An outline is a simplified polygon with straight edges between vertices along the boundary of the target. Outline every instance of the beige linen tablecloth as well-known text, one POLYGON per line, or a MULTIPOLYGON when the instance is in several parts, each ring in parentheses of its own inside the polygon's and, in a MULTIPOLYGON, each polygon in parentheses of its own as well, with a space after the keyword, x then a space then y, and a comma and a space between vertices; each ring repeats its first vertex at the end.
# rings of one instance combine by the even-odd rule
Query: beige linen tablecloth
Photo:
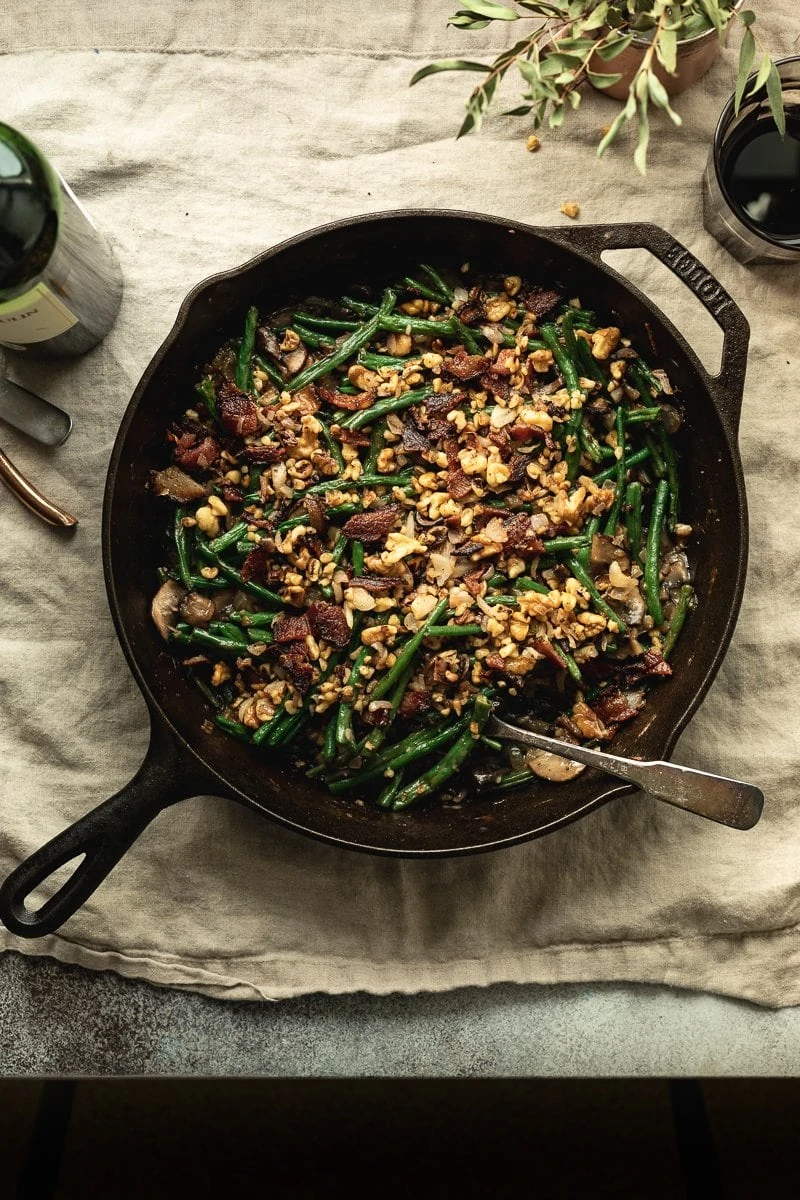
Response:
MULTIPOLYGON (((559 203, 576 199, 584 222, 647 218, 665 225, 717 274, 751 319, 753 338, 740 437, 751 507, 752 554, 746 595, 734 642, 708 698, 677 746, 676 761, 758 781, 768 796, 764 819, 751 834, 731 832, 642 797, 619 801, 551 837, 492 855, 431 863, 360 856, 303 839, 225 801, 206 797, 163 812, 87 905, 57 935, 33 944, 0 934, 2 946, 224 998, 267 999, 311 991, 435 990, 494 982, 638 980, 704 989, 776 1006, 800 1003, 800 808, 798 804, 800 681, 797 644, 798 286, 797 269, 740 267, 702 229, 699 182, 717 114, 733 87, 738 35, 702 84, 679 101, 683 131, 657 119, 648 178, 634 174, 626 141, 598 165, 593 146, 616 106, 594 93, 535 156, 524 150, 524 125, 498 116, 479 138, 452 139, 472 76, 443 76, 409 90, 408 77, 421 63, 449 52, 474 57, 514 29, 469 36, 444 27, 455 0, 387 5, 339 0, 322 5, 190 0, 42 4, 32 0, 0 14, 4 119, 28 132, 52 158, 117 247, 127 287, 118 325, 98 351, 70 365, 17 367, 17 375, 72 412, 76 427, 65 447, 49 452, 3 426, 2 443, 19 465, 82 520, 72 541, 44 528, 6 493, 0 494, 2 549, 0 874, 131 778, 148 741, 146 711, 116 641, 104 594, 100 547, 100 503, 110 448, 130 393, 192 284, 293 234, 336 217, 403 206, 463 207, 535 223, 565 224, 559 203)), ((625 263, 712 364, 720 342, 713 323, 667 271, 639 252, 625 263)), ((755 2, 762 36, 775 51, 790 53, 798 30, 794 2, 755 2)))

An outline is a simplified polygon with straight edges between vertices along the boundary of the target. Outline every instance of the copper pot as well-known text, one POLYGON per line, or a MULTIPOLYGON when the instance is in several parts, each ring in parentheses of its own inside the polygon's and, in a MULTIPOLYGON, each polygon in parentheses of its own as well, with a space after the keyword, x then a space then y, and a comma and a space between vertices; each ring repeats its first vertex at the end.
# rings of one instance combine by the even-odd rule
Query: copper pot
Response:
MULTIPOLYGON (((703 33, 678 41, 676 71, 674 75, 667 73, 655 57, 652 69, 670 95, 678 95, 699 81, 711 67, 727 37, 730 26, 730 21, 721 37, 714 28, 703 33)), ((612 75, 620 74, 621 78, 612 85, 598 90, 616 99, 626 100, 633 79, 651 42, 646 36, 637 36, 624 51, 611 61, 605 62, 595 53, 589 61, 589 69, 593 74, 612 75)), ((738 12, 745 0, 737 0, 733 10, 738 12)))

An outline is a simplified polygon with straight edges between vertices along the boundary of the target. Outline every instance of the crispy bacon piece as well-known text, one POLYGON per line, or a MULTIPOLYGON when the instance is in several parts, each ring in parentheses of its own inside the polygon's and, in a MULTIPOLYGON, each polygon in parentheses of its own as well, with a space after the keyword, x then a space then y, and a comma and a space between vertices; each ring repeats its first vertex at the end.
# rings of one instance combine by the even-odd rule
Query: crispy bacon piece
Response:
POLYGON ((284 447, 276 442, 271 444, 246 445, 240 452, 240 457, 252 465, 273 465, 281 461, 285 458, 286 451, 284 447))
POLYGON ((390 592, 396 585, 398 581, 396 578, 372 575, 352 577, 349 586, 354 587, 360 587, 372 594, 390 592))
POLYGON ((517 349, 510 347, 506 347, 498 352, 497 356, 491 363, 489 367, 489 373, 504 376, 508 376, 512 374, 514 367, 514 363, 517 356, 517 349))
POLYGON ((374 403, 375 395, 374 390, 368 390, 353 394, 337 392, 330 388, 318 387, 317 392, 320 397, 332 407, 349 411, 360 411, 370 407, 374 403))
POLYGON ((593 703, 592 707, 602 722, 607 725, 618 724, 633 719, 637 714, 641 705, 632 706, 629 697, 619 689, 611 687, 605 689, 593 703))
POLYGON ((550 312, 557 304, 566 298, 560 292, 540 287, 524 287, 516 297, 518 303, 522 303, 527 311, 538 319, 550 312))
POLYGON ((258 428, 258 410, 252 398, 244 393, 231 380, 226 380, 221 386, 218 393, 218 398, 220 422, 227 431, 238 436, 246 436, 254 434, 258 428))
POLYGON ((291 645, 289 650, 279 655, 278 660, 279 665, 284 669, 291 682, 301 694, 305 694, 309 689, 314 676, 314 668, 307 656, 307 649, 303 643, 296 642, 291 645))
POLYGON ((506 534, 506 547, 520 557, 531 557, 541 553, 544 547, 540 539, 533 530, 530 517, 524 514, 515 514, 503 523, 506 534))
POLYGON ((486 371, 480 378, 480 385, 482 389, 501 399, 507 399, 510 394, 510 384, 507 378, 501 375, 496 375, 486 371))
POLYGON ((659 652, 651 649, 632 661, 627 662, 619 671, 616 676, 622 688, 638 683, 642 679, 650 676, 665 677, 672 675, 672 668, 659 652))
POLYGON ((431 694, 427 689, 415 688, 408 688, 404 694, 398 709, 398 715, 402 718, 411 718, 419 714, 429 711, 433 703, 431 694))
POLYGON ((273 621, 272 630, 275 642, 279 644, 298 641, 302 641, 312 633, 308 616, 304 613, 282 613, 273 621))
POLYGON ((346 646, 350 638, 350 631, 343 609, 339 606, 321 601, 314 601, 307 610, 307 614, 310 630, 315 637, 323 639, 335 646, 340 647, 346 646))
POLYGON ((409 452, 417 452, 429 450, 431 447, 431 443, 428 437, 414 425, 407 423, 403 429, 402 440, 401 444, 404 451, 409 452))
POLYGON ((487 360, 481 355, 471 355, 462 350, 458 350, 451 358, 445 360, 442 366, 442 374, 446 377, 453 378, 463 382, 476 378, 484 372, 487 366, 487 360))
POLYGON ((362 430, 352 430, 345 428, 339 427, 337 438, 341 443, 358 447, 368 447, 370 444, 370 436, 362 430))
POLYGON ((429 417, 433 415, 443 415, 464 402, 468 397, 462 392, 456 391, 454 392, 444 392, 432 395, 425 400, 425 410, 429 417))
POLYGON ((369 543, 379 541, 385 537, 392 528, 395 523, 399 509, 397 505, 387 505, 351 516, 342 528, 343 533, 349 538, 355 539, 369 543))
POLYGON ((206 495, 206 488, 177 467, 172 466, 151 474, 151 485, 156 495, 161 496, 166 496, 179 503, 187 503, 197 500, 206 495))
POLYGON ((458 500, 463 500, 472 490, 472 483, 469 476, 459 467, 453 467, 448 471, 447 480, 447 491, 452 498, 458 500))
POLYGON ((550 642, 546 639, 538 639, 533 641, 532 645, 535 650, 546 658, 560 670, 566 670, 566 665, 558 655, 550 642))
POLYGON ((483 568, 469 573, 464 576, 461 581, 466 589, 473 597, 477 597, 480 593, 486 571, 483 568))
POLYGON ((216 440, 209 436, 204 437, 199 441, 196 433, 186 432, 181 434, 176 442, 173 454, 175 461, 179 466, 189 469, 208 470, 220 455, 220 447, 216 440))
POLYGON ((256 546, 247 556, 241 567, 241 575, 246 582, 257 576, 265 577, 271 562, 272 552, 266 545, 261 544, 256 546))
POLYGON ((492 654, 483 659, 483 664, 486 669, 500 673, 506 673, 507 669, 505 661, 499 654, 492 654))
POLYGON ((240 504, 243 500, 243 494, 240 487, 226 483, 222 485, 222 492, 224 501, 229 504, 240 504))

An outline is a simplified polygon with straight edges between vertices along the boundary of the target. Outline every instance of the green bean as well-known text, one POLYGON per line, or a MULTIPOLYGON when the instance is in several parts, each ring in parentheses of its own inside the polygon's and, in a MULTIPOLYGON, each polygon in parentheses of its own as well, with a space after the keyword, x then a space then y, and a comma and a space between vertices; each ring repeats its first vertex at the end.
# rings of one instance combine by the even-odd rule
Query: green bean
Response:
POLYGON ((336 735, 337 727, 337 714, 335 710, 327 722, 324 736, 323 755, 323 763, 326 764, 331 762, 336 756, 337 744, 337 739, 336 735))
POLYGON ((332 350, 335 346, 335 341, 323 336, 319 333, 305 327, 300 322, 296 322, 292 327, 293 330, 298 336, 306 347, 310 349, 322 349, 326 351, 332 350))
POLYGON ((580 390, 577 368, 559 341, 557 326, 550 324, 541 325, 540 333, 543 340, 552 353, 565 385, 570 392, 580 390))
POLYGON ((339 565, 349 540, 345 534, 341 533, 337 535, 331 552, 333 562, 339 565))
POLYGON ((210 415, 214 420, 218 420, 219 416, 217 399, 212 380, 209 376, 205 376, 200 383, 196 385, 196 390, 203 400, 210 415))
MULTIPOLYGON (((429 320, 408 316, 404 314, 393 314, 382 317, 378 324, 379 328, 388 332, 431 334, 438 336, 452 336, 454 331, 451 319, 429 320)), ((374 317, 378 315, 376 306, 347 297, 343 297, 342 305, 361 315, 374 317)))
POLYGON ((503 747, 501 742, 482 734, 479 739, 481 743, 496 752, 502 752, 503 747))
POLYGON ((518 597, 511 595, 492 595, 486 599, 490 605, 498 605, 506 607, 516 607, 519 602, 518 597))
MULTIPOLYGON (((354 742, 352 728, 352 715, 353 711, 352 702, 341 700, 338 707, 335 729, 336 742, 339 747, 354 742)), ((370 652, 369 646, 364 646, 358 652, 346 680, 346 686, 351 687, 355 690, 361 679, 361 669, 370 652)))
POLYGON ((473 332, 456 314, 450 318, 455 336, 460 337, 468 351, 472 354, 481 354, 482 350, 473 332))
POLYGON ((352 331, 360 328, 360 322, 345 319, 325 317, 303 311, 296 311, 293 320, 314 328, 339 332, 352 331))
POLYGON ((364 547, 362 542, 354 539, 351 543, 350 554, 354 575, 359 577, 363 575, 364 563, 364 547))
POLYGON ((189 537, 183 522, 186 517, 186 509, 182 506, 176 506, 173 522, 173 532, 177 555, 180 579, 184 587, 191 590, 191 578, 189 542, 189 537))
POLYGON ((642 545, 642 486, 637 480, 628 484, 625 495, 627 537, 631 555, 634 561, 638 562, 642 545))
POLYGON ((250 741, 250 733, 247 727, 240 722, 227 718, 219 713, 215 718, 215 723, 228 734, 236 737, 242 740, 250 741))
POLYGON ((596 609, 610 621, 614 622, 620 632, 627 632, 627 627, 620 616, 612 609, 601 595, 586 568, 573 556, 567 562, 568 569, 589 594, 594 603, 596 609))
POLYGON ((485 636, 484 629, 478 624, 451 625, 438 625, 430 628, 426 636, 431 637, 485 636))
POLYGON ((363 464, 363 471, 368 474, 377 473, 377 459, 380 452, 384 445, 385 422, 382 419, 374 423, 370 437, 370 445, 363 464))
POLYGON ((212 706, 218 709, 222 707, 223 702, 219 694, 192 670, 189 670, 188 674, 194 684, 212 706))
POLYGON ((431 753, 452 739, 454 735, 465 727, 467 720, 461 719, 434 730, 425 730, 413 734, 385 750, 372 761, 367 768, 357 773, 329 783, 329 790, 334 794, 360 787, 364 784, 384 774, 388 769, 397 770, 410 763, 431 753))
POLYGON ((277 367, 262 356, 255 355, 253 361, 268 377, 275 386, 282 392, 285 387, 285 382, 277 367))
POLYGON ((363 474, 357 479, 344 480, 340 478, 327 480, 304 490, 298 495, 314 495, 333 490, 349 491, 355 488, 372 487, 383 485, 388 486, 404 486, 408 484, 411 478, 411 472, 400 475, 369 475, 363 474))
POLYGON ((644 578, 644 589, 647 608, 656 628, 663 624, 663 612, 660 599, 660 552, 661 536, 669 494, 669 483, 663 479, 658 483, 648 526, 644 578))
POLYGON ((661 427, 658 434, 665 465, 666 476, 669 488, 669 529, 674 532, 678 518, 679 486, 677 468, 677 461, 674 449, 666 432, 667 431, 661 427))
POLYGON ((658 394, 663 391, 663 386, 656 376, 655 376, 647 363, 642 357, 633 360, 636 366, 637 372, 644 380, 648 388, 658 394))
POLYGON ((530 770, 526 768, 515 771, 508 771, 495 783, 488 784, 492 791, 508 790, 531 781, 535 778, 534 773, 530 770))
POLYGON ((283 721, 279 726, 274 729, 268 739, 268 745, 273 746, 282 745, 292 741, 300 730, 304 727, 309 719, 309 714, 306 710, 302 710, 283 721))
POLYGON ((616 411, 615 419, 617 439, 617 450, 621 453, 616 463, 615 498, 612 506, 608 514, 604 528, 604 533, 610 537, 614 536, 620 517, 624 495, 627 467, 625 453, 625 411, 620 404, 616 411))
POLYGON ((583 680, 580 670, 572 655, 554 642, 549 643, 557 657, 562 661, 567 671, 574 681, 580 684, 583 680))
POLYGON ((431 265, 424 263, 420 263, 420 268, 429 278, 439 293, 442 299, 449 304, 454 300, 454 292, 435 269, 431 265))
MULTIPOLYGON (((247 533, 248 522, 244 521, 240 521, 225 533, 220 535, 207 543, 209 549, 215 553, 221 553, 237 542, 247 533)), ((252 543, 250 548, 253 548, 252 543)))
POLYGON ((372 694, 371 699, 376 700, 385 696, 394 686, 412 662, 430 628, 438 624, 439 620, 448 609, 448 599, 440 600, 419 630, 410 638, 401 651, 392 667, 378 682, 372 694))
POLYGON ((308 366, 295 377, 288 386, 288 390, 293 392, 301 389, 321 376, 330 372, 350 358, 356 351, 371 340, 380 326, 382 318, 387 316, 396 303, 396 295, 390 288, 385 289, 379 310, 363 324, 347 336, 332 353, 308 366))
POLYGON ((401 770, 388 780, 378 797, 376 803, 379 808, 386 809, 391 809, 395 798, 403 782, 404 772, 401 770))
MULTIPOLYGON (((638 465, 646 460, 650 457, 651 452, 649 448, 645 447, 626 456, 626 464, 628 469, 638 465)), ((593 482, 599 486, 603 484, 616 475, 617 465, 616 460, 613 465, 607 468, 593 476, 593 482)))
POLYGON ((577 367, 578 365, 578 357, 577 340, 573 328, 574 314, 574 310, 567 308, 562 316, 561 325, 561 331, 565 347, 572 363, 577 367))
POLYGON ((305 525, 310 525, 310 519, 308 513, 298 514, 281 522, 275 527, 276 531, 283 532, 305 525))
POLYGON ((203 629, 197 627, 192 629, 190 633, 181 633, 174 639, 184 643, 201 645, 221 653, 241 655, 246 651, 246 644, 239 639, 226 638, 212 634, 203 629))
POLYGON ((401 282, 407 290, 433 302, 438 304, 442 304, 442 297, 438 293, 428 286, 416 280, 409 276, 404 276, 401 282))
POLYGON ((242 625, 246 628, 258 628, 270 626, 278 614, 276 611, 264 612, 250 612, 243 610, 231 612, 228 619, 242 625))
POLYGON ((262 744, 279 725, 285 719, 286 715, 283 704, 275 712, 272 718, 260 725, 252 735, 252 740, 253 744, 258 745, 262 744))
POLYGON ((584 421, 578 430, 578 434, 582 448, 587 455, 593 462, 598 463, 605 457, 604 453, 604 449, 591 432, 584 421))
POLYGON ((542 542, 542 553, 558 554, 566 550, 583 547, 586 543, 586 534, 580 534, 553 538, 542 542))
POLYGON ((589 343, 584 338, 576 338, 577 349, 576 354, 576 359, 584 377, 592 379, 607 387, 609 382, 598 361, 593 356, 589 343))
POLYGON ((258 317, 258 313, 256 307, 250 307, 246 316, 244 333, 238 352, 235 373, 235 384, 243 392, 251 392, 253 388, 252 363, 255 341, 255 334, 258 317))
POLYGON ((334 459, 340 471, 344 471, 345 467, 345 463, 340 446, 335 440, 325 422, 317 415, 317 420, 320 427, 320 432, 323 440, 329 452, 334 459))
MULTIPOLYGON (((214 590, 222 590, 230 588, 230 582, 224 578, 207 579, 200 575, 192 574, 189 578, 189 586, 191 591, 214 590)), ((169 577, 174 577, 176 573, 169 577)))
POLYGON ((240 642, 242 646, 247 646, 247 641, 241 628, 233 622, 214 620, 211 620, 207 627, 208 632, 215 635, 226 639, 240 642))
POLYGON ((588 569, 591 553, 592 542, 594 537, 599 531, 601 520, 600 516, 593 516, 586 524, 583 531, 586 539, 584 546, 578 551, 575 557, 584 567, 588 569))
POLYGON ((399 370, 420 357, 412 355, 406 357, 383 355, 362 349, 358 354, 357 362, 368 369, 378 371, 384 368, 390 368, 394 370, 399 370))
POLYGON ((694 595, 694 588, 689 584, 683 584, 680 590, 679 595, 662 648, 662 656, 667 660, 682 629, 694 595))
POLYGON ((544 585, 526 576, 519 576, 513 580, 509 580, 499 574, 495 574, 488 581, 487 586, 491 588, 496 587, 504 587, 511 586, 522 591, 533 591, 543 594, 548 594, 550 590, 544 585))
POLYGON ((436 790, 460 768, 474 748, 491 711, 491 704, 488 698, 482 694, 477 696, 474 702, 469 726, 462 732, 448 752, 431 768, 417 779, 403 786, 396 794, 392 806, 394 811, 402 811, 418 800, 436 790))
POLYGON ((657 406, 653 407, 644 407, 631 409, 626 412, 626 425, 649 422, 659 419, 661 415, 661 408, 657 406))
POLYGON ((270 604, 285 608, 285 603, 278 594, 250 580, 245 580, 239 571, 232 567, 205 545, 198 543, 197 548, 199 554, 213 565, 217 566, 220 572, 240 587, 270 604))
POLYGON ((351 430, 356 430, 365 425, 371 424, 376 420, 383 417, 389 413, 401 411, 434 395, 433 388, 423 388, 402 393, 399 397, 387 397, 375 402, 371 407, 356 412, 341 421, 340 425, 351 430))

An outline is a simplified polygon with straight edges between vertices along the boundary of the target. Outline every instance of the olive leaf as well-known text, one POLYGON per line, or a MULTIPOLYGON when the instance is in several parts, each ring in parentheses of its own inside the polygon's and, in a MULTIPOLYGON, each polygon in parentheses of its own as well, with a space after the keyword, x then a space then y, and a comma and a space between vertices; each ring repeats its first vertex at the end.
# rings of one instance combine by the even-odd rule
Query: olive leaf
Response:
POLYGON ((491 65, 460 59, 444 59, 417 70, 411 84, 438 72, 457 70, 475 71, 485 75, 466 101, 466 115, 456 136, 479 130, 508 69, 515 64, 524 84, 522 103, 504 110, 504 115, 531 118, 535 130, 547 121, 552 129, 563 124, 567 110, 580 107, 581 87, 587 82, 599 89, 614 87, 624 77, 622 73, 606 73, 596 68, 598 61, 611 62, 633 45, 636 35, 646 34, 649 42, 640 52, 641 60, 627 98, 598 145, 597 156, 602 156, 628 122, 635 122, 639 131, 634 160, 637 169, 644 174, 651 134, 649 104, 661 109, 675 126, 681 126, 680 115, 672 109, 663 77, 655 74, 657 66, 668 75, 675 75, 681 41, 713 30, 720 36, 736 18, 743 28, 735 95, 737 113, 744 98, 764 90, 779 130, 785 127, 780 77, 770 55, 753 31, 756 17, 750 9, 736 12, 736 0, 516 0, 516 5, 489 0, 462 0, 462 5, 448 23, 470 32, 480 32, 494 21, 509 22, 542 18, 527 36, 497 56, 491 65), (748 93, 752 67, 760 51, 759 68, 748 93))

